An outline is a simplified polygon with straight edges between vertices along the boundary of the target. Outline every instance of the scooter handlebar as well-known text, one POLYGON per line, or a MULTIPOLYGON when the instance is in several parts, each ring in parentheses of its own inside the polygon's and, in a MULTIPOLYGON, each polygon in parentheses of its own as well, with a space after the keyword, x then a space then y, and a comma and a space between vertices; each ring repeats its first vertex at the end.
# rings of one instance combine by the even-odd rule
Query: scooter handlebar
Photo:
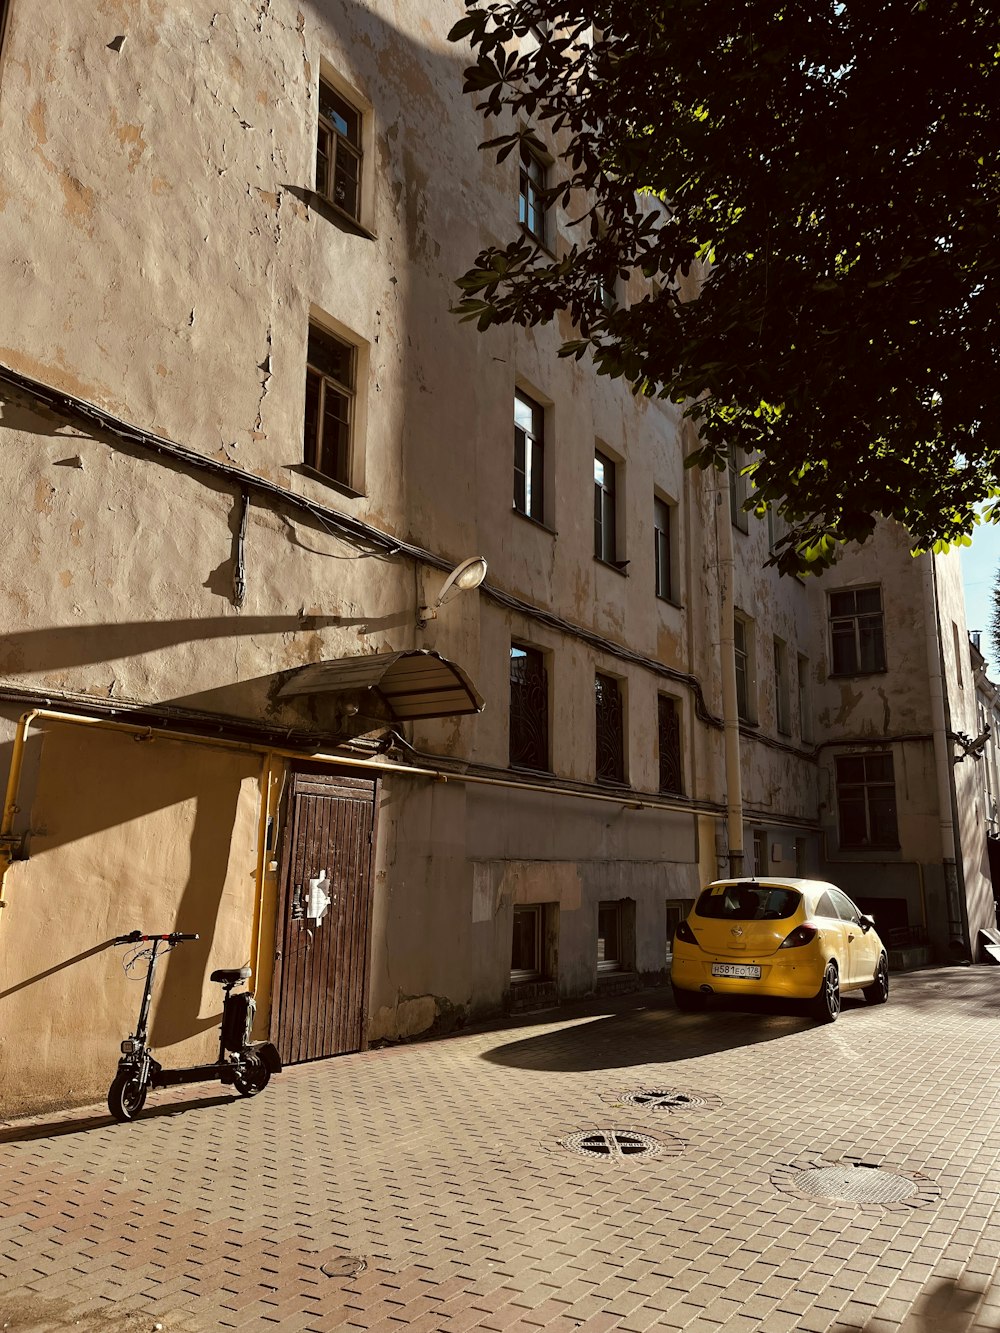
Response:
POLYGON ((201 937, 196 933, 183 933, 177 932, 157 935, 145 934, 138 930, 134 930, 128 934, 114 938, 112 942, 115 945, 133 944, 141 942, 161 940, 174 944, 184 941, 197 941, 201 937))

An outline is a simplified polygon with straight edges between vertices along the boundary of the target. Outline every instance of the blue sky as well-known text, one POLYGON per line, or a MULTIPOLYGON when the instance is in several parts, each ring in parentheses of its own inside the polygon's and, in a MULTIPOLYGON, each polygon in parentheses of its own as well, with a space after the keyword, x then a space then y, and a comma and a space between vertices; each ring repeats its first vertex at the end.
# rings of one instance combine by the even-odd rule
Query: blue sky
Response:
POLYGON ((992 662, 996 657, 990 639, 990 622, 992 618, 991 594, 1000 560, 1000 526, 984 524, 974 530, 971 548, 963 548, 961 554, 966 605, 967 624, 970 631, 979 629, 984 632, 981 647, 985 657, 992 662))

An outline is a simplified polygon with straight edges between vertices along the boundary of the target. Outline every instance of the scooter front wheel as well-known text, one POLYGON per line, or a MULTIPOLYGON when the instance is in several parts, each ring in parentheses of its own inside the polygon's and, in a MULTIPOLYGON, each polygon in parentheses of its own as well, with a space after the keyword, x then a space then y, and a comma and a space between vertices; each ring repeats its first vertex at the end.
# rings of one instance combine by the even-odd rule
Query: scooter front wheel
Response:
POLYGON ((236 1073, 233 1080, 235 1088, 242 1096, 249 1097, 254 1096, 266 1087, 270 1079, 270 1070, 258 1054, 254 1054, 244 1057, 241 1067, 236 1073))
POLYGON ((128 1122, 133 1120, 141 1113, 146 1100, 148 1085, 136 1073, 129 1071, 119 1071, 110 1086, 107 1102, 109 1110, 114 1119, 120 1122, 128 1122))

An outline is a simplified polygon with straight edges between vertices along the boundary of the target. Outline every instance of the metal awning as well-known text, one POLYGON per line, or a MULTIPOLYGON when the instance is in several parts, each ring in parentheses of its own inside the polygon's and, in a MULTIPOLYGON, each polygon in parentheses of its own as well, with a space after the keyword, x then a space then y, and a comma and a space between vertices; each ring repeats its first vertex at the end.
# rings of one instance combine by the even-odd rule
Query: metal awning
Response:
POLYGON ((389 653, 356 656, 315 663, 297 670, 277 693, 279 697, 330 694, 358 694, 373 689, 381 697, 394 719, 398 721, 480 713, 486 705, 467 676, 455 663, 429 649, 412 649, 389 653))

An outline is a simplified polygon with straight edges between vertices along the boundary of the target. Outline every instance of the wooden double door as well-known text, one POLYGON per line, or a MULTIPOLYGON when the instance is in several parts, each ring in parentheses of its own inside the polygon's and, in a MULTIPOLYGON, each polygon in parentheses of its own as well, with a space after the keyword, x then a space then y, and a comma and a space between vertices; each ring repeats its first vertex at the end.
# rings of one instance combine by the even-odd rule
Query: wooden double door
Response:
POLYGON ((372 880, 378 789, 377 779, 326 773, 293 772, 287 797, 281 861, 272 1022, 272 1037, 285 1063, 296 1063, 364 1049, 366 1043, 372 880), (310 896, 310 882, 321 882, 310 896))

